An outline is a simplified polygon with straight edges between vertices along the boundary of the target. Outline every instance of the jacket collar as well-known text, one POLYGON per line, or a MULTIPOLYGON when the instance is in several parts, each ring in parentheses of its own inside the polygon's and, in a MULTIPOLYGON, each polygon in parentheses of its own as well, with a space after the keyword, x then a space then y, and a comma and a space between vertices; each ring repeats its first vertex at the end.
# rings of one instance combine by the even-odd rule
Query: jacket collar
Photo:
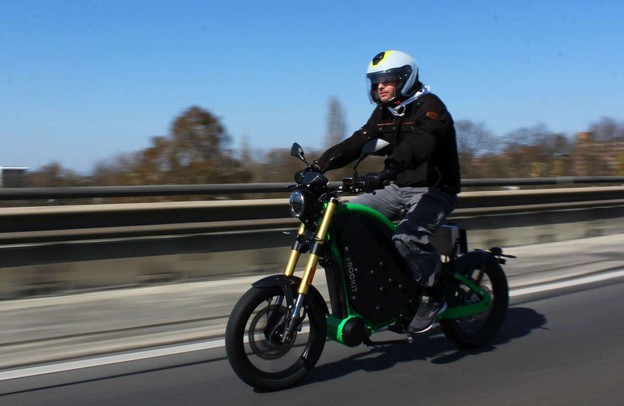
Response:
POLYGON ((401 117, 405 114, 406 106, 413 102, 424 95, 430 93, 430 86, 424 85, 422 89, 414 94, 414 95, 405 100, 395 107, 386 107, 394 116, 401 117))

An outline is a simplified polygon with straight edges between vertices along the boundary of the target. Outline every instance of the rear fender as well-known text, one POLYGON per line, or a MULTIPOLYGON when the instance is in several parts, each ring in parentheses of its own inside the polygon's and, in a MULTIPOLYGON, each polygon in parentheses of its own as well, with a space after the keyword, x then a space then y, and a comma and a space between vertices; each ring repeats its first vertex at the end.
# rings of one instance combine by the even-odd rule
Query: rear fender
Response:
POLYGON ((450 270, 452 274, 453 273, 458 273, 465 276, 470 272, 476 267, 479 268, 478 264, 487 262, 492 260, 496 261, 496 257, 491 253, 487 251, 479 250, 475 250, 467 253, 457 258, 450 270))

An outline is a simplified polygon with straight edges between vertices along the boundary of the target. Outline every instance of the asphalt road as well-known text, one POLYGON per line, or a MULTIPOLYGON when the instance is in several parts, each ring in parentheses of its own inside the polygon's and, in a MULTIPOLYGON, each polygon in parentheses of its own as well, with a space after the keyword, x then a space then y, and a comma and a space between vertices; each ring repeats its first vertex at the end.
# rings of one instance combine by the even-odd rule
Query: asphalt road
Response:
POLYGON ((538 282, 513 288, 510 309, 504 326, 491 346, 472 352, 458 351, 437 329, 417 337, 415 344, 387 346, 377 350, 365 347, 349 348, 329 341, 317 366, 300 385, 284 391, 267 393, 257 392, 240 381, 230 369, 219 339, 104 355, 21 369, 21 375, 0 374, 0 405, 273 405, 281 403, 293 405, 369 405, 390 402, 402 404, 513 405, 614 405, 623 404, 624 388, 624 326, 621 308, 624 303, 624 257, 619 254, 617 241, 598 255, 593 255, 581 241, 569 244, 565 255, 565 245, 544 247, 539 257, 525 256, 522 267, 525 275, 549 268, 552 274, 567 271, 569 277, 550 282, 544 277, 538 282), (573 263, 595 272, 589 276, 580 276, 573 263))

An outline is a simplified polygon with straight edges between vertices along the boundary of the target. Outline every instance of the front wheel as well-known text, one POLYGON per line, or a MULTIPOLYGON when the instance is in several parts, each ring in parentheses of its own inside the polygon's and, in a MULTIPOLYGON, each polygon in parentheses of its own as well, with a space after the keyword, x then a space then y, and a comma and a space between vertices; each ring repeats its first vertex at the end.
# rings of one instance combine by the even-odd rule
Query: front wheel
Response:
MULTIPOLYGON (((462 274, 473 283, 490 294, 491 302, 486 311, 472 316, 455 319, 440 319, 440 325, 446 337, 457 346, 468 349, 482 346, 492 340, 502 325, 508 308, 509 297, 507 280, 502 268, 496 259, 492 257, 485 260, 474 261, 462 274)), ((452 288, 447 298, 449 307, 469 305, 483 299, 465 285, 453 279, 449 284, 452 288)))
POLYGON ((225 337, 226 351, 230 364, 237 375, 246 383, 256 388, 268 390, 282 389, 298 382, 313 368, 319 359, 325 344, 326 328, 326 318, 322 305, 314 295, 306 296, 305 309, 305 318, 299 331, 297 331, 290 342, 284 343, 281 338, 285 328, 286 318, 288 313, 282 289, 276 285, 272 287, 253 287, 240 298, 229 317, 225 337))

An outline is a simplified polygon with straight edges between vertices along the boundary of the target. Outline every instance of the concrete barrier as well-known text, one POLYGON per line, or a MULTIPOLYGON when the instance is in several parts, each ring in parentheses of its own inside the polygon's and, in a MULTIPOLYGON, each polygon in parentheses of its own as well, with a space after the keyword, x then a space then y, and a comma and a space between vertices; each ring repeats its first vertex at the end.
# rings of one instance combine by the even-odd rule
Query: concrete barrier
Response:
MULTIPOLYGON (((10 217, 5 208, 0 214, 0 219, 12 218, 10 232, 0 233, 0 298, 8 299, 27 296, 89 290, 224 277, 238 275, 280 272, 285 264, 297 224, 296 220, 281 217, 285 207, 285 199, 273 199, 260 208, 251 201, 243 204, 248 219, 238 220, 240 207, 225 209, 216 202, 177 203, 168 208, 163 205, 121 207, 117 205, 106 208, 107 212, 93 219, 102 208, 82 208, 81 220, 100 228, 81 227, 58 229, 59 217, 76 212, 78 208, 58 208, 52 211, 41 209, 14 209, 20 216, 10 217), (138 229, 125 227, 127 232, 111 231, 104 227, 106 218, 117 219, 116 225, 128 224, 128 218, 138 224, 138 229), (20 220, 46 219, 52 223, 29 225, 24 232, 18 226, 20 220), (146 224, 147 220, 169 222, 165 224, 146 224), (157 219, 164 209, 169 214, 165 219, 157 219), (264 221, 266 216, 273 219, 272 228, 264 221), (144 227, 155 227, 147 233, 144 227), (187 222, 173 223, 182 219, 187 222), (198 214, 201 221, 195 222, 198 214)), ((587 204, 591 208, 578 208, 579 204, 550 209, 543 204, 541 209, 526 206, 496 210, 476 209, 467 197, 465 207, 457 209, 449 220, 468 230, 469 248, 511 247, 521 245, 559 241, 596 236, 624 233, 624 205, 587 204)), ((527 202, 537 202, 534 197, 527 202)))

